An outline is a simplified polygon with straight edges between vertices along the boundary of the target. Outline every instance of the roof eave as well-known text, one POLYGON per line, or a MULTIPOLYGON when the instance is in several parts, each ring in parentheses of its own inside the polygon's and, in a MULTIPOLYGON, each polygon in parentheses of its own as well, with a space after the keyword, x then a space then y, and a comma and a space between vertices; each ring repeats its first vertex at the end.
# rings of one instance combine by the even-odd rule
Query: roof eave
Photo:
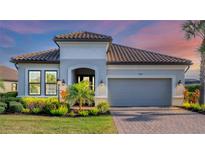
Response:
POLYGON ((112 38, 106 39, 62 39, 54 38, 53 41, 56 42, 78 42, 76 41, 81 42, 112 42, 112 38))
POLYGON ((152 63, 142 62, 144 63, 140 62, 142 63, 138 62, 107 62, 107 65, 191 65, 194 63, 152 63))

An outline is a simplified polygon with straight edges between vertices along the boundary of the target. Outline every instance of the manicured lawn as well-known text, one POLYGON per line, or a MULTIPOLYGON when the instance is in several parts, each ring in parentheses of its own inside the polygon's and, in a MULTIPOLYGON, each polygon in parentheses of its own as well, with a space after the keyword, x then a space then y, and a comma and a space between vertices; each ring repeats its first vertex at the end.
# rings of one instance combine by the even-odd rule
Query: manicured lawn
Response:
POLYGON ((92 117, 79 117, 75 118, 65 117, 55 117, 43 116, 21 115, 0 115, 0 134, 19 134, 17 133, 24 134, 68 134, 72 133, 79 134, 88 134, 100 133, 98 134, 104 133, 108 134, 113 133, 117 133, 116 127, 115 126, 111 115, 98 116, 92 117))

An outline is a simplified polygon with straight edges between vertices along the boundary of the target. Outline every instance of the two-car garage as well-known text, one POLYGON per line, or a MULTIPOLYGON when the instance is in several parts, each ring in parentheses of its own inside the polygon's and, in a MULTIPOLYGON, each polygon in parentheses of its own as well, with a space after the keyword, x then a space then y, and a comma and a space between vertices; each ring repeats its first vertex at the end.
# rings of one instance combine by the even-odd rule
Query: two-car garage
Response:
POLYGON ((109 78, 108 81, 108 99, 111 104, 111 106, 171 106, 172 84, 172 79, 170 78, 109 78))

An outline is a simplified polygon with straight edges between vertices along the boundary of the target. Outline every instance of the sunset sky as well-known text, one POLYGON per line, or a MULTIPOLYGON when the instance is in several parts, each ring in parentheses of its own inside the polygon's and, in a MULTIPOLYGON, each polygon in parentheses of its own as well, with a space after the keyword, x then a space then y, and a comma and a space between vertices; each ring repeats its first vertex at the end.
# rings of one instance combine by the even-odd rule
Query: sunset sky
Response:
POLYGON ((63 21, 57 20, 59 21, 0 21, 0 63, 11 67, 15 66, 9 62, 10 57, 17 55, 35 51, 53 48, 58 48, 52 40, 55 35, 58 34, 73 32, 78 31, 87 31, 105 34, 113 37, 113 42, 133 47, 152 50, 153 51, 161 53, 188 59, 192 60, 194 64, 191 68, 189 72, 186 74, 187 78, 199 78, 199 66, 200 60, 199 53, 196 51, 200 44, 200 40, 197 38, 193 40, 189 41, 185 40, 183 31, 181 30, 181 26, 184 21, 148 21, 150 20, 142 21, 101 21, 103 20, 95 21, 63 21))

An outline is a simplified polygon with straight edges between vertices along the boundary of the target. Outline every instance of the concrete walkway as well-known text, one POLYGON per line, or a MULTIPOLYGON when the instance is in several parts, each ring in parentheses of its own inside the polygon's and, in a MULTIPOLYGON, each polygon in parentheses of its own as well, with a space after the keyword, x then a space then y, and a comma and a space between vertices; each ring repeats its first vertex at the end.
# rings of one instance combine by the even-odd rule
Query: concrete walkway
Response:
POLYGON ((179 108, 158 108, 150 107, 152 108, 146 107, 125 107, 121 108, 113 108, 110 110, 119 133, 138 134, 192 134, 205 133, 205 115, 200 114, 198 113, 192 112, 179 108))

